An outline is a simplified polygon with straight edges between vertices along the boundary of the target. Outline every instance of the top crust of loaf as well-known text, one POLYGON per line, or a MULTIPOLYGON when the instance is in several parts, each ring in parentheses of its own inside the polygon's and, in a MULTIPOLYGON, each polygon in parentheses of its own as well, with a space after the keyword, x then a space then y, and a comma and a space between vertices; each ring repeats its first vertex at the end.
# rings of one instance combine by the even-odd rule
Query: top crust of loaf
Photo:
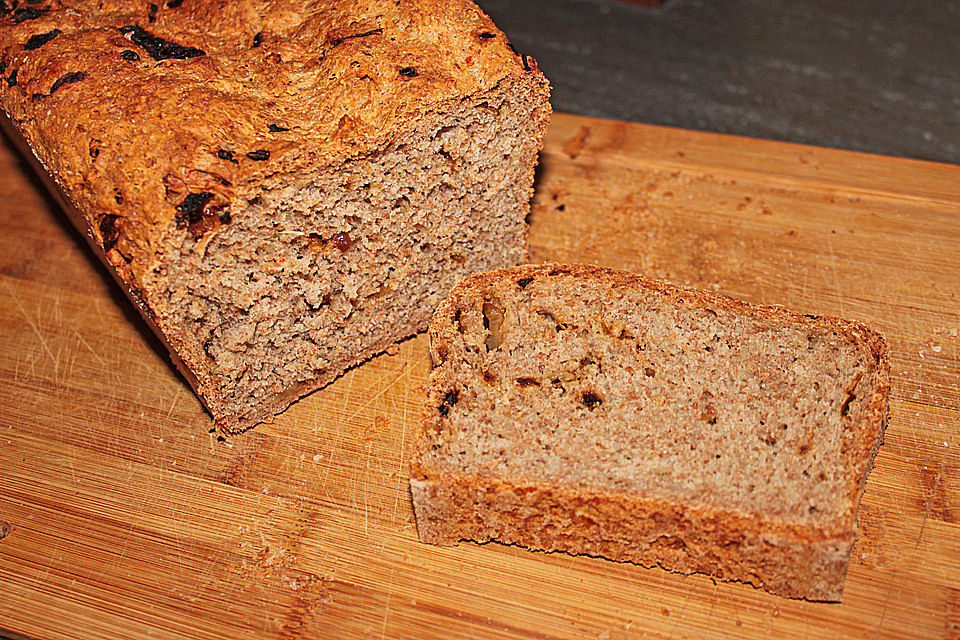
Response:
MULTIPOLYGON (((458 367, 466 365, 461 360, 464 338, 457 326, 460 313, 495 295, 497 290, 507 285, 523 288, 534 279, 557 276, 569 277, 584 287, 606 286, 628 288, 661 298, 669 305, 726 312, 772 325, 834 331, 868 354, 870 373, 873 383, 870 394, 862 399, 852 445, 839 463, 844 465, 844 481, 832 509, 813 518, 796 517, 783 513, 771 513, 717 502, 709 497, 683 500, 684 507, 709 513, 727 513, 731 519, 755 518, 779 529, 785 528, 801 539, 853 539, 857 506, 870 465, 882 440, 890 385, 886 344, 881 335, 859 322, 832 317, 805 315, 781 307, 751 305, 723 295, 655 281, 640 275, 590 266, 549 264, 503 269, 474 275, 461 282, 437 311, 430 326, 431 354, 434 364, 426 412, 426 427, 418 443, 411 467, 411 478, 416 482, 447 478, 442 482, 465 483, 492 481, 523 484, 544 482, 540 477, 502 477, 466 460, 449 465, 442 461, 447 423, 444 410, 450 410, 447 398, 451 384, 456 384, 458 367)), ((640 495, 624 489, 620 500, 629 503, 647 500, 674 502, 677 497, 655 491, 640 495)), ((603 486, 591 486, 588 490, 613 495, 622 491, 603 486)), ((565 491, 578 491, 575 485, 560 487, 565 491)))
POLYGON ((410 129, 422 115, 512 81, 547 90, 533 59, 513 53, 505 37, 477 7, 466 0, 300 0, 190 0, 186 2, 133 3, 117 0, 43 0, 14 10, 5 2, 0 14, 0 101, 12 122, 85 220, 89 236, 132 289, 139 291, 165 248, 186 232, 182 221, 199 207, 224 212, 259 188, 283 183, 289 176, 385 149, 398 129, 410 129))

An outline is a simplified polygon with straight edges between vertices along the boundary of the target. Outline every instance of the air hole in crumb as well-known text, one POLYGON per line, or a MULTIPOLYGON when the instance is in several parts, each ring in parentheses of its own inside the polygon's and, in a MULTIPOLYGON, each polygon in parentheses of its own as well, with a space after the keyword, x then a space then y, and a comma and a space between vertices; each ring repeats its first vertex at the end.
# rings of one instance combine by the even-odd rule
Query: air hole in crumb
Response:
POLYGON ((497 376, 488 370, 483 370, 483 377, 485 381, 492 384, 496 383, 498 379, 497 376))
POLYGON ((119 228, 118 221, 120 217, 113 214, 104 215, 99 224, 99 228, 102 240, 104 250, 109 251, 115 246, 119 239, 119 228))
POLYGON ((477 102, 476 106, 478 109, 495 115, 497 117, 500 113, 500 109, 496 107, 492 106, 486 101, 477 102))
POLYGON ((594 409, 598 406, 602 405, 604 401, 596 392, 589 391, 582 394, 581 399, 582 404, 590 410, 594 409))
POLYGON ((816 506, 811 506, 808 508, 808 512, 811 514, 813 514, 817 512, 818 510, 816 506))
POLYGON ((463 264, 466 262, 466 258, 461 254, 452 254, 450 258, 452 261, 458 264, 463 264))
POLYGON ((542 310, 537 310, 537 314, 539 315, 551 323, 556 323, 556 319, 554 315, 548 311, 542 310))
POLYGON ((842 404, 840 412, 841 416, 845 416, 849 415, 851 403, 856 399, 856 394, 850 393, 842 404))
POLYGON ((810 449, 810 445, 806 443, 801 445, 798 449, 798 453, 801 455, 808 453, 810 449))
POLYGON ((645 366, 644 371, 645 376, 650 377, 655 377, 656 373, 655 369, 652 367, 646 367, 645 366))
POLYGON ((484 343, 488 351, 496 350, 503 343, 503 337, 502 328, 505 308, 500 304, 499 300, 494 299, 489 301, 485 301, 482 307, 484 328, 490 331, 484 343))
POLYGON ((311 312, 316 312, 324 307, 329 306, 331 301, 331 297, 329 293, 327 293, 315 304, 308 302, 307 303, 308 310, 311 312))
POLYGON ((540 382, 535 379, 527 377, 520 377, 522 378, 517 378, 516 383, 521 387, 525 387, 540 386, 540 382))
POLYGON ((423 253, 428 253, 433 249, 433 245, 430 243, 423 243, 420 248, 423 253))
POLYGON ((763 442, 769 446, 775 446, 777 443, 777 439, 770 435, 767 435, 762 438, 763 442))

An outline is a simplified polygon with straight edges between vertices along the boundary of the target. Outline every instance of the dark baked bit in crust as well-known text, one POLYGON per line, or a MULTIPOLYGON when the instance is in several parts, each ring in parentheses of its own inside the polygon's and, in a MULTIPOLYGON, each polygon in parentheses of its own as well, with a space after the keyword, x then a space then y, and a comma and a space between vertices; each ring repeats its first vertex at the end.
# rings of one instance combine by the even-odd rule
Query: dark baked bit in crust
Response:
POLYGON ((568 551, 748 582, 783 596, 839 601, 855 533, 857 508, 869 468, 882 440, 889 390, 889 367, 883 337, 859 323, 835 318, 806 316, 778 307, 751 306, 725 296, 656 282, 637 275, 581 265, 542 265, 505 269, 469 276, 438 309, 430 326, 432 370, 424 426, 411 465, 411 487, 420 539, 437 544, 494 539, 540 549, 568 551))
POLYGON ((251 426, 390 344, 425 327, 432 310, 459 278, 475 270, 518 263, 525 257, 525 225, 535 162, 549 115, 548 86, 540 71, 507 48, 506 39, 480 10, 465 0, 303 2, 254 0, 133 3, 114 0, 45 0, 0 14, 0 63, 6 75, 0 94, 9 129, 53 176, 68 210, 160 335, 223 431, 251 426))

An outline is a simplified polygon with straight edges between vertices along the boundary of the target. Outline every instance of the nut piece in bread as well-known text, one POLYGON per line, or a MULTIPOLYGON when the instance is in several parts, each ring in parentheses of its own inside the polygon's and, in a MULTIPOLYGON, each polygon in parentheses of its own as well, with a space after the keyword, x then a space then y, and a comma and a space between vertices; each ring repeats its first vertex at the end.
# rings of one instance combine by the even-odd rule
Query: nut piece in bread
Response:
POLYGON ((786 597, 839 601, 855 533, 858 503, 872 460, 882 440, 889 389, 889 367, 883 337, 856 321, 802 315, 779 307, 753 306, 722 295, 661 283, 633 274, 580 265, 541 265, 502 269, 467 277, 438 309, 430 325, 432 370, 425 426, 411 464, 411 487, 419 535, 422 541, 449 546, 462 539, 503 541, 538 549, 565 551, 747 582, 786 597))
POLYGON ((49 174, 69 214, 164 341, 223 432, 255 424, 401 338, 425 328, 432 311, 457 280, 471 271, 521 262, 526 252, 525 224, 536 158, 549 115, 548 85, 532 59, 515 53, 495 25, 468 0, 342 1, 242 0, 147 3, 83 0, 42 1, 0 6, 0 95, 8 130, 49 174))

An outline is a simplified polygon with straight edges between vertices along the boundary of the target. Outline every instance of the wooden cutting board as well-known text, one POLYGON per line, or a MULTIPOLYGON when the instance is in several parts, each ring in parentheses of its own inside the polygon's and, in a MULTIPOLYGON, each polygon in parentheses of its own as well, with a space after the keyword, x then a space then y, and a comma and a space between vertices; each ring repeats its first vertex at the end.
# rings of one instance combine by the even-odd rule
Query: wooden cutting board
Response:
POLYGON ((211 436, 209 418, 126 300, 8 148, 0 148, 0 613, 0 628, 32 638, 446 638, 905 637, 960 638, 960 167, 942 165, 557 114, 548 134, 531 219, 531 259, 593 262, 725 292, 747 300, 860 319, 883 331, 891 345, 893 386, 889 428, 860 507, 860 532, 841 605, 778 598, 755 588, 591 558, 533 552, 496 543, 437 548, 418 544, 407 489, 407 462, 429 364, 426 338, 421 335, 347 373, 269 423, 222 442, 211 436))

